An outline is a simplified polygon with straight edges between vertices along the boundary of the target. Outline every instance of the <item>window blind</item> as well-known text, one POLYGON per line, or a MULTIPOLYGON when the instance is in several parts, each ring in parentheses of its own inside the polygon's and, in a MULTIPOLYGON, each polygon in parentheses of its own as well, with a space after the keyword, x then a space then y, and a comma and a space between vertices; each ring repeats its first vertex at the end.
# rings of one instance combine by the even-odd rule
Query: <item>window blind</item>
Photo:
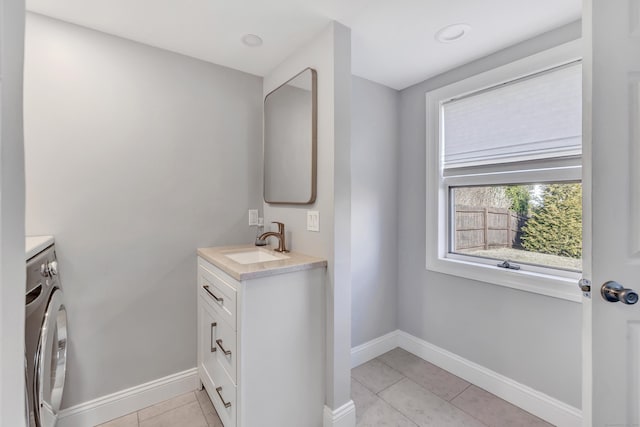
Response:
POLYGON ((443 165, 444 169, 535 160, 582 155, 582 80, 581 65, 577 63, 547 71, 499 86, 483 90, 442 104, 444 147, 443 165))

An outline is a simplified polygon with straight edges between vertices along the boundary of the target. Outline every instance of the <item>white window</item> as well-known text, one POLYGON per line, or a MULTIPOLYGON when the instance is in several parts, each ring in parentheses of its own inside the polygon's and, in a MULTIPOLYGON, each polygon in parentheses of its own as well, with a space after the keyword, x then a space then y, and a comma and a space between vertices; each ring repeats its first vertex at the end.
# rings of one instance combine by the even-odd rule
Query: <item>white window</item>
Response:
POLYGON ((582 161, 582 81, 579 42, 572 42, 490 71, 427 93, 427 269, 580 302, 577 284, 581 271, 582 221, 581 165, 582 161))

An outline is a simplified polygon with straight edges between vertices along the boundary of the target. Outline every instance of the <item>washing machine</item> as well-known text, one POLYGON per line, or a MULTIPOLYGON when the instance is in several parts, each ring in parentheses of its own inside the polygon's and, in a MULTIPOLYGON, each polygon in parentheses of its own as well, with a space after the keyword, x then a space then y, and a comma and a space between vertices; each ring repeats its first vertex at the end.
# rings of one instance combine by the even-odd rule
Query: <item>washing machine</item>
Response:
POLYGON ((49 236, 27 237, 26 252, 27 260, 25 344, 26 372, 26 389, 28 417, 27 423, 28 427, 54 427, 56 423, 62 399, 66 369, 67 341, 67 316, 61 287, 53 238, 49 236))

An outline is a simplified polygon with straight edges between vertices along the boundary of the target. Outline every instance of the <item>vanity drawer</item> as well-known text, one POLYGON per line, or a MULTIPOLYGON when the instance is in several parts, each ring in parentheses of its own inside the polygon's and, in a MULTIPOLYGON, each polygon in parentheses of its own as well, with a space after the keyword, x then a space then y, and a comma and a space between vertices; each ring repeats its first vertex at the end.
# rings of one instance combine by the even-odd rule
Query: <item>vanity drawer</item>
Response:
POLYGON ((229 286, 233 288, 237 291, 240 287, 240 282, 231 276, 221 269, 201 257, 198 257, 198 266, 217 276, 218 280, 225 282, 229 286))
POLYGON ((225 427, 236 427, 237 399, 237 389, 235 385, 228 376, 225 370, 217 360, 213 365, 213 380, 214 386, 211 390, 207 389, 210 398, 222 422, 225 427))
POLYGON ((234 330, 236 329, 236 293, 235 289, 206 268, 198 266, 198 282, 200 290, 200 295, 204 296, 205 301, 219 313, 223 319, 231 325, 234 330))

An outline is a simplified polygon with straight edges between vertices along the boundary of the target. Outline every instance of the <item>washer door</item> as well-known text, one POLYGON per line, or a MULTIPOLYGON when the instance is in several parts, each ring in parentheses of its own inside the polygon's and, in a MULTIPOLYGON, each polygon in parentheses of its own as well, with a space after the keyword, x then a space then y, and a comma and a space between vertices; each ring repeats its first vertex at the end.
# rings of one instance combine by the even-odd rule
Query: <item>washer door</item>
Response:
POLYGON ((67 332, 67 321, 66 310, 63 303, 63 292, 57 288, 51 296, 43 322, 38 348, 36 360, 35 399, 35 410, 38 426, 47 427, 55 426, 61 403, 66 370, 67 332))

